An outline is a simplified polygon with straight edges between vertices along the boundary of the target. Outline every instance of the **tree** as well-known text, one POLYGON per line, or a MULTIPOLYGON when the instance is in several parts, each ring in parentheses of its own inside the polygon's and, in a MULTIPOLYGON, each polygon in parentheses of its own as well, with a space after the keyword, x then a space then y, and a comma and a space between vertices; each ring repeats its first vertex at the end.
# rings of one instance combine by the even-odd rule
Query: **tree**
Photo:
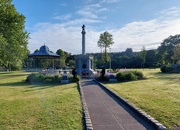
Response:
POLYGON ((0 33, 0 66, 2 66, 4 61, 3 60, 5 57, 5 48, 7 44, 5 37, 4 39, 3 37, 0 33))
POLYGON ((127 48, 125 52, 125 55, 129 57, 132 57, 133 56, 133 52, 132 48, 127 48))
POLYGON ((163 42, 162 42, 160 47, 158 47, 158 53, 161 57, 161 63, 169 64, 173 62, 174 60, 172 58, 174 54, 174 49, 179 42, 180 44, 180 34, 178 34, 174 36, 169 36, 169 37, 163 40, 163 42))
POLYGON ((108 62, 108 58, 107 49, 111 47, 110 46, 114 43, 113 40, 112 35, 106 31, 107 32, 105 32, 101 34, 100 33, 100 37, 99 40, 97 44, 100 49, 103 49, 104 47, 104 52, 103 50, 104 54, 103 59, 105 63, 105 67, 107 62, 108 62))
POLYGON ((3 66, 8 67, 8 65, 10 70, 11 68, 11 67, 15 69, 20 69, 22 65, 22 62, 29 52, 29 51, 27 48, 28 41, 29 35, 24 29, 25 17, 21 14, 18 13, 15 8, 14 5, 11 4, 12 0, 1 0, 0 3, 0 39, 4 41, 3 44, 1 41, 0 43, 4 48, 3 53, 3 57, 0 57, 1 64, 0 65, 3 66))
POLYGON ((140 51, 140 56, 143 61, 142 64, 143 69, 144 67, 144 65, 146 57, 147 52, 144 46, 143 45, 141 52, 140 51))
POLYGON ((69 60, 69 64, 68 62, 70 68, 74 68, 75 64, 74 60, 69 60))
POLYGON ((145 57, 146 64, 145 62, 146 67, 155 67, 157 64, 157 62, 155 58, 156 54, 156 50, 147 50, 146 59, 145 57))
POLYGON ((174 53, 173 57, 171 58, 173 59, 175 64, 176 64, 179 59, 180 61, 180 42, 178 45, 177 43, 173 51, 174 53))
POLYGON ((65 67, 66 63, 65 65, 65 60, 66 60, 64 51, 62 49, 58 49, 56 53, 59 55, 60 55, 60 61, 59 59, 60 66, 61 68, 65 67))

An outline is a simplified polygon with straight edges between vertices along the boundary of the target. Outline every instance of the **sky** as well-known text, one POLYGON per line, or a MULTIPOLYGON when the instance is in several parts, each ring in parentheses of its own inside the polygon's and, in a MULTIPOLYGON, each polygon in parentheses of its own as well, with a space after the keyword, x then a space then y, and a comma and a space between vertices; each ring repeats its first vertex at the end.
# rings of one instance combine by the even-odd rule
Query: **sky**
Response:
POLYGON ((12 0, 12 2, 19 13, 23 14, 26 17, 25 30, 30 33, 30 37, 28 47, 31 53, 40 48, 44 44, 49 47, 51 51, 55 52, 60 49, 72 54, 82 54, 82 36, 81 32, 83 23, 85 25, 86 35, 86 53, 94 53, 101 52, 100 48, 98 48, 97 43, 101 34, 106 31, 112 34, 114 43, 108 51, 115 52, 124 52, 127 48, 131 48, 135 51, 140 51, 144 45, 146 50, 153 49, 157 49, 160 45, 163 40, 171 35, 180 34, 180 0, 12 0))

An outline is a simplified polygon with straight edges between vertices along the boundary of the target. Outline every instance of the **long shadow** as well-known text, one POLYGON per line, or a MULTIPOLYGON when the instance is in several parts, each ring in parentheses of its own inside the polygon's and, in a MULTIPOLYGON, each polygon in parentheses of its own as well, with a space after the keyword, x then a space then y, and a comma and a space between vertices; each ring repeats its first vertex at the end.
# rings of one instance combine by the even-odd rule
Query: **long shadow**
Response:
POLYGON ((38 83, 32 83, 34 84, 29 84, 28 88, 37 88, 39 90, 51 88, 55 87, 59 86, 58 87, 62 86, 59 84, 52 84, 38 83))
POLYGON ((62 84, 58 83, 60 84, 56 83, 47 83, 49 84, 41 83, 32 83, 34 84, 29 84, 28 88, 37 88, 38 90, 49 89, 47 88, 61 87, 61 90, 63 90, 77 87, 77 85, 74 86, 69 88, 70 87, 62 87, 67 84, 62 84))
POLYGON ((169 81, 170 85, 173 81, 175 83, 179 81, 179 78, 176 78, 173 76, 178 75, 180 74, 168 73, 170 74, 164 73, 159 72, 154 74, 155 75, 154 79, 158 79, 164 81, 169 81))
POLYGON ((8 87, 16 87, 21 86, 25 86, 29 85, 25 82, 21 81, 19 82, 14 82, 4 83, 0 83, 0 87, 5 87, 3 86, 8 87))
POLYGON ((51 83, 53 84, 47 83, 49 84, 41 83, 28 83, 24 81, 20 81, 18 82, 14 82, 0 83, 0 87, 21 87, 25 86, 23 87, 34 88, 39 88, 43 89, 48 88, 60 86, 63 86, 65 84, 55 84, 51 83))
POLYGON ((0 74, 11 74, 15 72, 13 72, 0 72, 0 74))
POLYGON ((23 76, 27 76, 29 74, 16 74, 12 75, 2 75, 4 76, 0 77, 0 80, 5 79, 13 78, 23 76))

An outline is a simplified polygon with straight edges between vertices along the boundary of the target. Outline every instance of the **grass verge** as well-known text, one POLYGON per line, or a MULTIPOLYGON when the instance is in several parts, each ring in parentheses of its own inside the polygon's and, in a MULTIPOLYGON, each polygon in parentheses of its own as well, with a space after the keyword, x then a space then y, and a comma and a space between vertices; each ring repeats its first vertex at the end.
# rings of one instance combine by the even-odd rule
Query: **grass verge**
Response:
POLYGON ((15 73, 3 74, 1 72, 0 81, 0 123, 1 129, 18 129, 16 130, 23 129, 62 129, 75 130, 75 129, 79 130, 83 129, 82 114, 82 109, 80 97, 77 87, 77 84, 73 83, 72 84, 56 85, 31 85, 23 82, 26 78, 27 73, 21 72, 13 72, 15 73))
POLYGON ((106 86, 136 106, 140 108, 163 124, 169 129, 173 129, 178 126, 180 126, 180 79, 180 74, 164 74, 159 72, 161 71, 157 69, 155 70, 141 70, 147 78, 146 80, 135 81, 131 82, 117 83, 108 83, 104 85, 106 86))

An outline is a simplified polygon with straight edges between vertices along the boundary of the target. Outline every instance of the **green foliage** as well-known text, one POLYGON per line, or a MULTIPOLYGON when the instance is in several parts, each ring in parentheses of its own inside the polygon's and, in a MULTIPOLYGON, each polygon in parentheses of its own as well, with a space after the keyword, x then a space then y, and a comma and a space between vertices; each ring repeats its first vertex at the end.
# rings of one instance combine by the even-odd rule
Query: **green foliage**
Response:
POLYGON ((141 52, 140 53, 140 57, 142 58, 143 62, 143 66, 142 66, 144 69, 144 65, 146 58, 147 51, 143 45, 141 52))
POLYGON ((71 83, 80 81, 81 77, 80 79, 80 76, 76 76, 75 78, 75 80, 73 76, 69 76, 71 77, 68 77, 69 82, 71 83))
POLYGON ((104 56, 102 57, 105 63, 106 64, 108 60, 107 48, 109 48, 111 44, 112 45, 114 43, 113 40, 112 35, 106 31, 107 32, 105 32, 101 34, 100 33, 100 37, 99 40, 97 44, 98 46, 101 50, 104 49, 104 50, 103 53, 104 51, 104 56))
POLYGON ((29 38, 28 33, 24 30, 25 28, 24 24, 25 22, 25 17, 21 14, 20 14, 16 11, 15 6, 10 3, 13 1, 9 0, 1 0, 0 3, 0 46, 1 47, 0 52, 0 66, 3 66, 10 69, 11 71, 11 67, 14 69, 19 69, 21 65, 22 67, 22 62, 29 52, 28 48, 27 50, 28 38, 29 38), (4 51, 1 50, 2 48, 4 51), (4 42, 1 41, 3 40, 4 42))
POLYGON ((136 81, 138 78, 134 73, 130 72, 126 72, 125 75, 128 81, 136 81))
POLYGON ((117 80, 122 82, 123 81, 134 81, 142 79, 144 76, 142 72, 136 71, 129 71, 125 72, 120 72, 116 74, 116 78, 117 80))
POLYGON ((61 79, 59 75, 55 75, 53 78, 53 83, 58 83, 62 80, 61 79))
POLYGON ((171 66, 170 66, 165 65, 160 68, 160 69, 162 73, 175 73, 179 71, 177 70, 171 66))
POLYGON ((178 35, 170 36, 168 38, 164 39, 162 43, 161 42, 161 46, 158 47, 158 55, 162 55, 161 56, 160 60, 165 61, 166 64, 171 63, 174 61, 178 60, 177 59, 176 55, 174 55, 174 50, 176 46, 176 45, 180 43, 180 34, 176 34, 178 35))
POLYGON ((53 78, 55 77, 51 76, 45 76, 45 78, 43 82, 44 83, 53 83, 53 78))
POLYGON ((160 69, 162 73, 166 73, 166 65, 165 65, 160 68, 160 69))
POLYGON ((5 52, 6 54, 5 49, 5 48, 7 44, 6 39, 2 36, 4 35, 0 34, 0 65, 1 67, 4 63, 4 60, 3 60, 5 57, 5 52))
POLYGON ((104 79, 102 76, 97 77, 96 79, 99 81, 109 81, 109 77, 106 75, 104 75, 104 79))
POLYGON ((167 74, 168 73, 172 73, 175 69, 172 67, 171 66, 167 66, 166 69, 167 74))
POLYGON ((177 44, 176 45, 173 51, 174 54, 173 54, 172 58, 176 64, 180 59, 180 42, 177 44))
POLYGON ((34 73, 30 74, 28 77, 27 75, 26 82, 33 83, 60 83, 61 79, 59 75, 51 76, 46 76, 42 74, 38 73, 34 73))
POLYGON ((131 72, 139 78, 137 79, 142 79, 144 76, 142 72, 140 71, 133 71, 131 72))
POLYGON ((29 75, 28 75, 26 79, 26 82, 32 83, 35 82, 41 82, 45 80, 45 76, 42 74, 37 73, 33 73, 29 75))
POLYGON ((111 46, 114 42, 113 41, 112 35, 106 31, 107 32, 105 32, 101 34, 100 33, 100 37, 98 43, 98 47, 102 48, 106 48, 110 47, 110 44, 111 46))
POLYGON ((127 79, 125 75, 125 73, 121 72, 116 74, 116 79, 119 81, 126 81, 127 79))
POLYGON ((65 65, 65 59, 66 57, 64 51, 62 49, 58 49, 56 53, 59 55, 60 55, 59 63, 61 68, 63 68, 65 65))

